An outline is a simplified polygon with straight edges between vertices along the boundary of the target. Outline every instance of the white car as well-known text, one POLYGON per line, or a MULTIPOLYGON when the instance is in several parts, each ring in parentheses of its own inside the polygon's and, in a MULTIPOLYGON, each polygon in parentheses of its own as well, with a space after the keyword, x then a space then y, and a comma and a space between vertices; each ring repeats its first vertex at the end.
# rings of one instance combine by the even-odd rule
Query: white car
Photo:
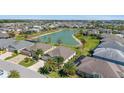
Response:
POLYGON ((0 69, 0 78, 7 78, 9 73, 7 71, 0 69))

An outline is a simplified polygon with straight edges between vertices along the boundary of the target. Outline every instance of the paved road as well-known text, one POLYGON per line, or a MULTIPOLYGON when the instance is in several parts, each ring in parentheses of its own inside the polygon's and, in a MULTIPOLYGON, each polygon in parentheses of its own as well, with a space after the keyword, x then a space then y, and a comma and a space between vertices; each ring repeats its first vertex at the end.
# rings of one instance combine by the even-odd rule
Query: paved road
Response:
POLYGON ((17 70, 20 74, 22 78, 45 78, 45 76, 44 75, 40 75, 40 74, 36 72, 26 68, 17 64, 14 64, 9 62, 5 62, 1 60, 0 61, 0 68, 9 72, 9 71, 13 70, 17 70))
POLYGON ((28 68, 32 70, 37 72, 39 68, 44 66, 44 61, 43 60, 39 60, 37 63, 29 67, 28 68))
POLYGON ((17 64, 24 60, 25 57, 26 59, 26 56, 24 55, 18 54, 20 55, 16 55, 18 56, 12 58, 6 61, 9 62, 17 64))
POLYGON ((12 52, 7 52, 5 53, 0 55, 0 59, 2 59, 2 60, 12 55, 12 52))

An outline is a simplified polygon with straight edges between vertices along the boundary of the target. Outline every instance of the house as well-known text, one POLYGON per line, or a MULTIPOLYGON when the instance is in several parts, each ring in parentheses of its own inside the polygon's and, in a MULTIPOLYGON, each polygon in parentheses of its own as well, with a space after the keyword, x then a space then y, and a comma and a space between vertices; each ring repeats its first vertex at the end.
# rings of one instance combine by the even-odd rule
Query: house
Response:
POLYGON ((118 64, 124 65, 124 52, 121 51, 116 49, 108 48, 98 48, 94 50, 93 56, 97 58, 105 60, 118 64))
POLYGON ((12 52, 16 50, 19 52, 24 49, 26 48, 34 45, 34 43, 27 41, 22 41, 24 40, 20 41, 15 41, 11 43, 8 47, 8 51, 11 51, 12 52))
POLYGON ((101 28, 99 29, 100 33, 104 33, 111 34, 112 32, 112 30, 110 29, 105 29, 101 28))
POLYGON ((124 45, 117 41, 107 41, 102 43, 96 48, 110 48, 119 50, 123 52, 124 52, 124 45))
POLYGON ((76 55, 76 52, 70 49, 71 48, 62 47, 64 46, 60 46, 56 48, 51 51, 50 50, 47 54, 51 56, 52 57, 59 56, 63 57, 65 61, 63 62, 67 62, 76 55))
POLYGON ((78 69, 78 73, 79 75, 83 75, 83 77, 85 73, 85 77, 95 77, 110 78, 119 78, 124 77, 124 66, 119 65, 112 63, 111 62, 100 59, 99 59, 92 57, 85 57, 85 58, 81 60, 81 64, 79 65, 77 69, 78 69))
POLYGON ((113 34, 112 35, 108 34, 109 35, 106 34, 101 36, 102 39, 99 41, 104 42, 106 42, 111 41, 109 42, 113 41, 117 41, 123 44, 124 44, 124 38, 121 37, 113 34))
POLYGON ((37 43, 32 46, 26 48, 21 51, 21 53, 22 53, 26 55, 31 56, 32 55, 32 51, 37 51, 35 50, 42 49, 44 53, 44 54, 48 52, 54 48, 54 47, 48 44, 41 43, 37 43))
POLYGON ((9 35, 6 33, 1 33, 0 31, 0 39, 5 39, 9 38, 9 35))
POLYGON ((20 50, 21 50, 27 47, 34 45, 35 44, 28 41, 25 41, 21 40, 23 41, 18 41, 12 38, 8 38, 10 39, 0 39, 0 49, 6 49, 7 51, 14 52, 12 51, 16 50, 20 52, 20 50))
POLYGON ((15 40, 11 38, 7 39, 0 39, 0 49, 7 49, 9 45, 11 45, 14 41, 15 43, 15 40))

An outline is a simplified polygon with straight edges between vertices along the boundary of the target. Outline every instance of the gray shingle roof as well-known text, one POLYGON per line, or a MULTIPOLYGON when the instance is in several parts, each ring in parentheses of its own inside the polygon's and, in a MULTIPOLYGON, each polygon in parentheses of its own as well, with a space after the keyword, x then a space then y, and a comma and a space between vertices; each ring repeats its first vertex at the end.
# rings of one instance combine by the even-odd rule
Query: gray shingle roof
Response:
POLYGON ((124 52, 124 45, 117 41, 112 41, 110 42, 109 40, 108 42, 104 42, 99 45, 98 48, 110 48, 117 49, 124 52))
POLYGON ((0 31, 0 39, 1 37, 6 38, 7 37, 8 39, 9 35, 6 33, 1 33, 0 31))
POLYGON ((93 56, 102 58, 110 60, 113 62, 115 61, 116 62, 117 60, 117 63, 120 62, 124 63, 124 52, 120 51, 116 49, 108 48, 96 48, 98 49, 94 50, 94 52, 93 56))
POLYGON ((91 57, 87 57, 83 59, 82 58, 81 63, 78 67, 78 69, 79 71, 87 73, 92 74, 95 72, 102 75, 104 78, 116 78, 120 77, 119 73, 124 73, 124 66, 117 65, 113 63, 110 63, 110 62, 99 59, 98 59, 91 57))
POLYGON ((11 38, 9 39, 0 39, 0 48, 6 48, 10 45, 12 45, 12 44, 15 40, 11 38))
POLYGON ((15 42, 11 42, 13 43, 9 45, 9 48, 15 48, 13 49, 18 50, 23 49, 27 47, 32 46, 35 44, 28 41, 13 41, 15 42))
POLYGON ((17 50, 22 49, 33 45, 35 44, 28 41, 18 41, 11 38, 9 39, 0 39, 0 48, 12 48, 17 50))
POLYGON ((48 54, 52 57, 56 56, 60 56, 64 58, 66 60, 67 59, 75 53, 76 52, 70 49, 71 48, 68 48, 61 46, 59 47, 58 47, 51 51, 46 54, 48 54))
POLYGON ((41 43, 37 43, 32 46, 26 49, 29 50, 33 50, 42 49, 44 52, 52 48, 52 46, 48 44, 41 43))
POLYGON ((103 42, 106 42, 111 41, 109 42, 113 41, 117 41, 123 44, 124 44, 124 38, 114 35, 109 35, 111 34, 107 35, 103 36, 104 37, 100 40, 103 42))

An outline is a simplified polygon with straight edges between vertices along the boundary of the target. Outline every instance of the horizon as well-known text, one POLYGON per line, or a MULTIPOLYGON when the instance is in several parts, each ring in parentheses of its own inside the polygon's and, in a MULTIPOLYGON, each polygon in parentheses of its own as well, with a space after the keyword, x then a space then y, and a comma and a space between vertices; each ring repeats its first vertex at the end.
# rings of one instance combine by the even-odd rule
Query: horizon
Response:
POLYGON ((124 20, 124 15, 0 15, 0 20, 124 20))

